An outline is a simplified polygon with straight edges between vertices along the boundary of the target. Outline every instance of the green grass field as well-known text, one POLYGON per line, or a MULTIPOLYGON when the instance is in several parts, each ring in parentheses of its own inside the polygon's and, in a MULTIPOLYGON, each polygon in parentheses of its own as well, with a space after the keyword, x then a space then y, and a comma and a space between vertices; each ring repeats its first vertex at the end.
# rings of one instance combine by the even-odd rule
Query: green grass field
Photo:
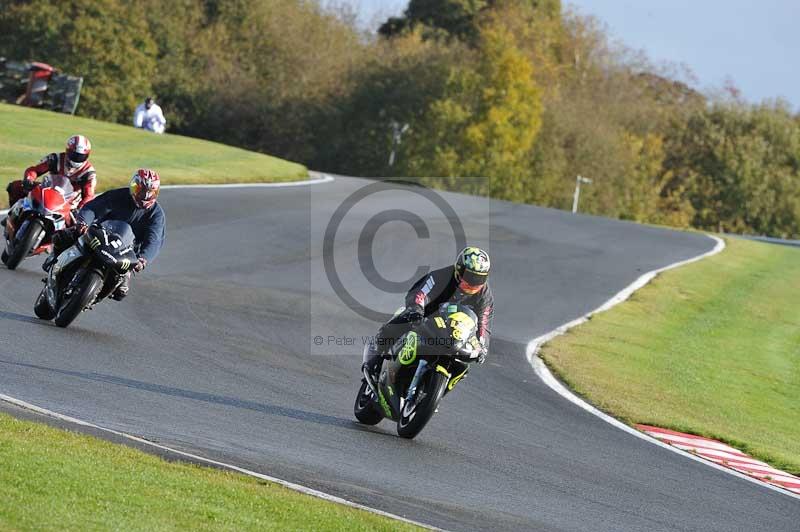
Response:
POLYGON ((256 530, 310 530, 317 531, 388 530, 414 530, 418 529, 394 520, 297 493, 284 487, 242 475, 183 463, 173 463, 124 446, 0 414, 0 530, 256 530))
MULTIPOLYGON (((66 139, 73 134, 83 134, 91 140, 93 149, 91 159, 98 173, 98 191, 125 185, 138 167, 149 167, 158 171, 164 184, 255 182, 275 182, 297 180, 308 176, 307 168, 300 165, 265 155, 206 141, 174 135, 157 135, 131 127, 46 111, 5 104, 0 104, 0 185, 4 191, 7 182, 20 178, 25 168, 36 163, 46 154, 64 149, 66 139)), ((7 200, 4 193, 0 193, 0 206, 7 206, 7 200)))
POLYGON ((732 239, 723 253, 664 274, 636 293, 628 302, 600 315, 545 346, 541 355, 549 367, 567 384, 598 407, 630 423, 645 423, 720 439, 795 474, 800 474, 800 249, 732 239))

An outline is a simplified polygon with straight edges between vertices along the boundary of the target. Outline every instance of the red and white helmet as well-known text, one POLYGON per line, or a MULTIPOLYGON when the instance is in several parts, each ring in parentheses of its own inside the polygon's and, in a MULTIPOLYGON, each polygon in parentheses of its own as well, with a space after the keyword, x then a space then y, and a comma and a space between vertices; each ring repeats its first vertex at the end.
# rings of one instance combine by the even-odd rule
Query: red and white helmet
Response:
POLYGON ((129 187, 132 198, 137 207, 147 209, 151 208, 156 202, 160 189, 160 177, 158 173, 153 170, 141 168, 137 170, 131 178, 129 187))
POLYGON ((74 135, 69 138, 66 143, 66 166, 68 169, 68 173, 74 171, 81 167, 89 158, 91 151, 91 143, 87 137, 80 135, 74 135))

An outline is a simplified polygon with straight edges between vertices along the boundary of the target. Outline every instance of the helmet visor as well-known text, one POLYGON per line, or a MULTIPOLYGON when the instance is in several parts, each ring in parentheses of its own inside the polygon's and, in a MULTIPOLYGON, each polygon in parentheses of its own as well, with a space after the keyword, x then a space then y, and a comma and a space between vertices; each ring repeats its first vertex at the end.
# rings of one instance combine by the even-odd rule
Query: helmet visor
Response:
POLYGON ((465 270, 462 274, 458 276, 458 288, 465 293, 470 294, 474 294, 480 291, 487 282, 488 275, 465 270))
POLYGON ((89 155, 87 154, 82 154, 71 150, 68 154, 68 159, 73 165, 77 165, 83 163, 88 159, 89 155))
POLYGON ((149 187, 143 183, 135 182, 130 185, 130 191, 136 205, 140 207, 148 208, 154 204, 157 199, 159 192, 159 187, 155 186, 149 187))

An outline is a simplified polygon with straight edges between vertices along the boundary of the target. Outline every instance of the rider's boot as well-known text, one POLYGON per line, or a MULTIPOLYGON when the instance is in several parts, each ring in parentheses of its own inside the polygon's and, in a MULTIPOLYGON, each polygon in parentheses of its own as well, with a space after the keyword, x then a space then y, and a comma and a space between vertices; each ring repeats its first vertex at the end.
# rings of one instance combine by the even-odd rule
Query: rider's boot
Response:
POLYGON ((130 274, 122 275, 122 280, 119 285, 110 296, 110 298, 116 301, 121 301, 127 296, 129 292, 129 288, 130 274))
POLYGON ((60 254, 75 243, 77 238, 70 229, 65 229, 55 233, 52 238, 53 246, 52 252, 42 264, 42 269, 47 273, 57 260, 60 254))

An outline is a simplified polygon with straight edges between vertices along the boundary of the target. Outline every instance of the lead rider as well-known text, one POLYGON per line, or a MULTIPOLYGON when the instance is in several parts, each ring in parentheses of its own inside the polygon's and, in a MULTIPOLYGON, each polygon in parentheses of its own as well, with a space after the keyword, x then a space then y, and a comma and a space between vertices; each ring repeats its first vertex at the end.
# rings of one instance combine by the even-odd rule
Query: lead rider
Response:
POLYGON ((9 206, 13 206, 18 200, 24 197, 35 185, 36 179, 46 173, 56 176, 62 176, 68 178, 77 193, 73 201, 73 208, 81 208, 95 197, 96 172, 89 160, 91 152, 91 143, 87 137, 80 135, 74 135, 67 139, 65 151, 60 153, 51 153, 43 158, 39 163, 26 169, 21 180, 12 181, 7 187, 9 206))
POLYGON ((364 356, 364 366, 376 380, 389 349, 401 336, 424 318, 435 312, 442 303, 452 302, 470 306, 479 318, 477 336, 483 347, 477 361, 482 364, 487 356, 493 315, 493 295, 488 283, 490 268, 490 257, 484 250, 476 247, 467 247, 459 253, 454 265, 432 271, 415 283, 407 294, 405 309, 381 328, 373 341, 366 345, 364 356))

